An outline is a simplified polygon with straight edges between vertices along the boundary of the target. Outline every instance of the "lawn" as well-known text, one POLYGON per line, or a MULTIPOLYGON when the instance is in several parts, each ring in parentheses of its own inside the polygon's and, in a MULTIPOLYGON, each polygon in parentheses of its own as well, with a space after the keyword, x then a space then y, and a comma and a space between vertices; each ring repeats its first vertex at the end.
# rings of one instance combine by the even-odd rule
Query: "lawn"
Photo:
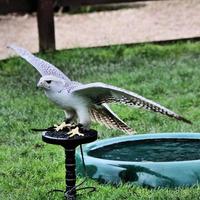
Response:
MULTIPOLYGON (((52 63, 61 69, 72 79, 85 83, 94 82, 103 82, 131 90, 150 99, 154 100, 184 116, 194 123, 189 125, 158 114, 137 109, 132 109, 124 106, 112 105, 113 110, 125 121, 139 133, 137 134, 165 132, 200 132, 200 83, 199 79, 200 75, 200 42, 182 42, 177 44, 159 45, 152 44, 128 46, 115 46, 103 48, 96 48, 67 50, 37 55, 52 63)), ((64 154, 63 149, 57 146, 45 144, 41 139, 41 133, 36 133, 29 130, 35 128, 47 127, 57 122, 61 122, 64 117, 64 113, 56 107, 47 99, 42 91, 36 89, 36 84, 40 76, 31 65, 19 58, 11 58, 0 62, 0 177, 0 199, 5 200, 43 200, 48 199, 47 191, 56 188, 64 188, 65 184, 64 177, 64 154)), ((159 199, 200 199, 200 187, 172 189, 152 189, 142 188, 125 184, 118 187, 100 184, 95 181, 88 179, 85 184, 87 186, 95 186, 98 192, 83 196, 79 199, 102 200, 115 200, 128 199, 132 200, 159 199)), ((109 137, 123 135, 121 131, 109 130, 104 127, 94 123, 92 127, 99 131, 99 137, 103 139, 109 137)), ((55 194, 52 199, 62 199, 62 194, 55 194)), ((77 181, 79 184, 83 179, 79 177, 77 181)))

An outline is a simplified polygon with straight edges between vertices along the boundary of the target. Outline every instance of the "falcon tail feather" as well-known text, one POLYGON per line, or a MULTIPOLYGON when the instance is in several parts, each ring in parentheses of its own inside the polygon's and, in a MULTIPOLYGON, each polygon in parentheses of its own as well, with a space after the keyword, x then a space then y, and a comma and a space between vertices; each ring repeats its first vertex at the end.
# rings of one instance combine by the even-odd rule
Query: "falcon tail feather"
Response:
POLYGON ((137 133, 131 128, 116 115, 106 104, 101 105, 103 106, 98 106, 93 107, 90 111, 94 122, 95 121, 104 125, 108 128, 110 129, 112 128, 117 129, 129 134, 132 134, 137 133))

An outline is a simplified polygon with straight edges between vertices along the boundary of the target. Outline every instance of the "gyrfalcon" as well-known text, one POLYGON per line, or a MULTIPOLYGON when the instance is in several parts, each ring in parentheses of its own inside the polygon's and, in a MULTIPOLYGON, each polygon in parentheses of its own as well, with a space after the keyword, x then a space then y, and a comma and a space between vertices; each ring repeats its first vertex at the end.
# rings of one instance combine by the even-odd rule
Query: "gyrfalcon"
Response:
MULTIPOLYGON (((127 105, 133 107, 137 107, 156 112, 160 113, 178 120, 181 120, 187 123, 191 123, 190 121, 170 110, 161 105, 143 97, 135 93, 121 88, 106 84, 98 82, 86 84, 82 84, 78 82, 72 81, 62 72, 57 68, 51 64, 44 60, 35 56, 25 49, 14 45, 7 46, 12 49, 24 59, 28 62, 35 67, 42 76, 38 82, 37 86, 44 89, 46 96, 66 112, 66 120, 69 124, 69 122, 75 121, 85 129, 89 130, 91 121, 95 121, 99 123, 103 124, 109 128, 118 129, 129 134, 134 133, 134 130, 131 128, 123 121, 109 108, 108 103, 118 103, 127 105)), ((59 126, 57 126, 57 130, 61 130, 63 127, 67 126, 66 123, 63 123, 59 126)))

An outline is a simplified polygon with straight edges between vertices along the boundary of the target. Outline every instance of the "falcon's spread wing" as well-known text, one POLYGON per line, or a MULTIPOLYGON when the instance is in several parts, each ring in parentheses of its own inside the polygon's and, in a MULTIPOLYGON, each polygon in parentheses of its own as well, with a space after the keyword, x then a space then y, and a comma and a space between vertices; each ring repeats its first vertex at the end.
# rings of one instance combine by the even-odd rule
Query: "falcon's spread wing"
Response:
POLYGON ((52 75, 63 79, 67 81, 70 81, 70 79, 62 72, 57 68, 51 64, 44 60, 35 56, 32 54, 27 50, 23 48, 17 46, 13 44, 8 46, 8 47, 12 49, 20 56, 36 68, 42 76, 48 75, 52 75))
POLYGON ((106 104, 102 104, 104 105, 97 106, 93 106, 90 111, 92 116, 92 119, 95 121, 105 125, 108 128, 112 128, 120 130, 126 133, 132 134, 130 133, 135 133, 133 129, 132 129, 124 122, 113 112, 112 111, 106 104))
POLYGON ((92 101, 92 102, 101 105, 99 104, 106 103, 113 103, 111 102, 125 104, 130 106, 134 106, 142 108, 163 114, 176 119, 181 120, 187 123, 191 123, 190 121, 186 119, 172 111, 160 105, 137 94, 130 91, 113 86, 102 83, 90 83, 92 84, 88 84, 77 87, 74 89, 70 91, 74 94, 75 94, 86 97, 92 101))

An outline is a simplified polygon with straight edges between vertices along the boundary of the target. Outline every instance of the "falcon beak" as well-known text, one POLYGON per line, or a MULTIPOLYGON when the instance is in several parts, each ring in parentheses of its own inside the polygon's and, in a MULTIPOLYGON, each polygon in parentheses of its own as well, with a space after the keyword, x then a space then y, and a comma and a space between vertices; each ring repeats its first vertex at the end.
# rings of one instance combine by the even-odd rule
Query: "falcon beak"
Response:
POLYGON ((48 89, 48 84, 47 86, 46 82, 42 81, 39 81, 37 85, 37 88, 41 88, 48 89))
POLYGON ((40 80, 37 84, 37 89, 44 87, 41 85, 43 85, 41 81, 40 80))
POLYGON ((45 82, 47 81, 40 80, 37 85, 37 88, 43 88, 48 90, 49 89, 49 85, 45 82))

